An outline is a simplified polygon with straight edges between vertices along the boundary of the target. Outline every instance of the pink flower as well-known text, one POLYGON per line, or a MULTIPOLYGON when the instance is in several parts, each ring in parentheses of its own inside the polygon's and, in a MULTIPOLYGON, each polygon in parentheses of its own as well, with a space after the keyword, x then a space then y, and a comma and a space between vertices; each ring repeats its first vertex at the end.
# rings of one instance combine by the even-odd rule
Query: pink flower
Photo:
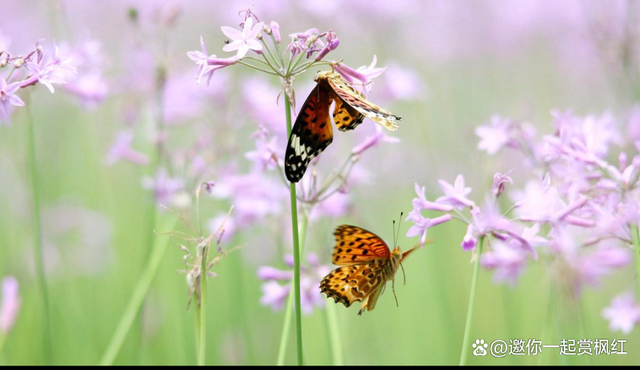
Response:
POLYGON ((229 38, 231 42, 223 47, 223 51, 228 52, 237 50, 236 58, 240 59, 243 58, 249 50, 262 51, 262 44, 256 39, 262 29, 264 24, 260 22, 253 26, 253 18, 248 18, 245 22, 242 32, 230 27, 225 26, 221 27, 223 33, 229 38))
POLYGON ((513 171, 511 170, 506 173, 502 174, 498 172, 494 174, 494 182, 492 188, 492 192, 494 196, 498 197, 503 193, 505 189, 505 185, 507 182, 513 185, 513 181, 508 175, 508 174, 513 171))
POLYGON ((273 20, 270 24, 270 28, 272 33, 273 33, 274 39, 277 44, 281 44, 281 40, 280 27, 278 23, 274 21, 273 20))
POLYGON ((510 136, 511 121, 507 119, 503 119, 498 116, 494 116, 491 120, 490 124, 477 127, 475 133, 479 136, 481 140, 478 145, 478 149, 487 151, 488 154, 492 155, 498 152, 503 147, 513 142, 510 136))
POLYGON ((15 323, 21 304, 21 300, 18 291, 19 286, 16 278, 12 276, 3 278, 2 283, 2 291, 0 309, 0 334, 7 334, 11 329, 15 323))
POLYGON ((467 230, 462 242, 461 241, 461 245, 464 251, 467 251, 473 249, 477 244, 477 239, 473 237, 473 234, 474 228, 472 224, 468 224, 467 230))
POLYGON ((0 77, 0 119, 9 117, 10 113, 10 106, 24 106, 24 102, 15 94, 21 87, 20 82, 15 82, 8 85, 6 81, 3 77, 0 77))
POLYGON ((339 63, 334 66, 334 69, 339 73, 351 84, 360 90, 362 90, 362 86, 368 94, 372 88, 373 84, 373 79, 379 76, 384 72, 386 68, 374 68, 377 62, 377 58, 374 54, 372 62, 369 66, 360 67, 356 70, 355 70, 344 63, 339 63))
POLYGON ((75 72, 76 68, 70 65, 68 59, 62 59, 59 55, 58 47, 54 43, 55 52, 52 58, 49 60, 47 53, 43 53, 43 57, 36 62, 29 61, 26 63, 26 67, 31 73, 30 77, 22 82, 22 87, 34 84, 35 82, 39 82, 47 87, 51 93, 55 92, 53 85, 54 83, 64 84, 67 82, 64 78, 65 73, 71 72, 75 72))
POLYGON ((182 179, 169 177, 166 170, 164 168, 160 168, 157 172, 155 178, 147 177, 143 178, 143 188, 154 190, 156 200, 159 204, 168 206, 176 200, 176 195, 185 188, 182 179))
POLYGON ((629 334, 636 324, 640 323, 640 307, 636 303, 632 292, 627 292, 618 295, 612 299, 611 305, 605 308, 602 312, 603 317, 610 321, 609 328, 612 331, 620 330, 624 334, 629 334))
POLYGON ((494 281, 498 283, 506 282, 513 286, 516 284, 518 278, 521 274, 526 264, 529 254, 517 245, 514 245, 515 241, 513 240, 509 243, 502 242, 498 239, 493 241, 491 245, 491 250, 485 253, 481 257, 481 263, 486 268, 495 270, 494 277, 494 281))
MULTIPOLYGON (((300 280, 301 288, 301 308, 305 314, 311 314, 314 307, 324 308, 325 298, 321 295, 318 283, 330 270, 329 266, 319 264, 317 256, 312 252, 307 255, 308 260, 307 264, 301 266, 301 276, 300 280)), ((290 282, 293 278, 293 271, 289 270, 282 270, 267 266, 263 266, 258 269, 258 277, 265 282, 262 287, 263 295, 260 300, 261 305, 269 306, 275 311, 280 310, 283 306, 291 290, 291 284, 290 282), (283 286, 278 282, 286 282, 283 286)), ((286 255, 284 259, 288 266, 293 267, 292 256, 286 255)))
POLYGON ((149 163, 149 159, 148 156, 133 149, 131 147, 134 137, 133 133, 129 131, 124 131, 118 135, 115 142, 111 147, 105 161, 106 164, 110 166, 114 164, 121 159, 125 159, 137 165, 145 165, 149 163))
POLYGON ((475 203, 467 198, 467 196, 471 191, 471 187, 464 187, 464 178, 462 175, 458 175, 455 180, 454 186, 443 180, 437 180, 440 186, 445 195, 436 199, 437 203, 452 205, 454 208, 463 209, 466 207, 474 207, 475 203))
MULTIPOLYGON (((216 55, 209 56, 202 35, 201 38, 201 51, 192 51, 187 53, 187 56, 199 66, 197 81, 198 85, 203 77, 207 77, 207 86, 208 86, 212 77, 214 72, 219 69, 235 64, 241 58, 237 55, 229 58, 216 58, 216 55)), ((222 28, 228 28, 227 26, 222 28)))
POLYGON ((361 144, 355 147, 352 151, 352 153, 358 155, 381 142, 396 143, 400 142, 400 139, 398 138, 388 136, 385 131, 380 126, 376 125, 375 127, 376 131, 373 135, 369 135, 361 144))
POLYGON ((432 210, 445 212, 449 212, 453 210, 453 207, 449 205, 435 203, 427 200, 425 194, 425 187, 421 187, 415 182, 414 187, 415 191, 418 197, 412 200, 413 210, 419 214, 422 210, 432 210))
POLYGON ((278 166, 277 157, 281 147, 277 145, 275 136, 270 136, 269 132, 264 126, 260 125, 260 130, 253 135, 256 139, 256 150, 246 153, 245 157, 255 163, 255 166, 261 170, 269 170, 274 169, 278 166))
POLYGON ((436 226, 442 223, 449 221, 451 218, 451 214, 446 214, 438 217, 432 218, 426 218, 414 209, 408 215, 407 219, 405 220, 414 222, 414 225, 410 227, 406 234, 407 237, 420 236, 420 241, 422 245, 426 242, 427 230, 432 227, 436 226))
POLYGON ((339 40, 336 35, 332 30, 329 30, 325 35, 326 44, 315 57, 315 60, 318 61, 322 60, 329 52, 334 50, 338 47, 339 43, 339 40))

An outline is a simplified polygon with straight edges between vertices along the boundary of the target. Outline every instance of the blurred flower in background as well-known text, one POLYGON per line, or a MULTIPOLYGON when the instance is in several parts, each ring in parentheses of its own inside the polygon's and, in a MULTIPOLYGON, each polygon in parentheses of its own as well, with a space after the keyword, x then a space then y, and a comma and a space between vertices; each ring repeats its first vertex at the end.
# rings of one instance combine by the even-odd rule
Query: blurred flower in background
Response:
POLYGON ((21 299, 19 293, 19 285, 17 279, 11 275, 2 279, 2 292, 0 304, 0 335, 6 335, 13 327, 17 318, 21 304, 21 299))

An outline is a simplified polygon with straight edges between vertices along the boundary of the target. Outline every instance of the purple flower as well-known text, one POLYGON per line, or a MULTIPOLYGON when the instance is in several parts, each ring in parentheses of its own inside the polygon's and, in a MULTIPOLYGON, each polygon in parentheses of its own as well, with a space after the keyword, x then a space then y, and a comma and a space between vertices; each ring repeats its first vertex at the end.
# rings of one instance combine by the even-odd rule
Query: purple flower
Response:
POLYGON ((310 211, 309 218, 312 222, 322 217, 335 218, 346 215, 350 207, 350 195, 340 192, 336 192, 322 201, 316 204, 310 211))
POLYGON ((631 254, 628 250, 617 247, 599 247, 594 251, 581 256, 577 260, 574 265, 582 281, 592 286, 596 286, 602 277, 610 274, 613 269, 623 267, 631 260, 631 254))
POLYGON ((262 290, 263 294, 260 300, 260 304, 266 306, 270 306, 274 311, 278 311, 282 309, 286 301, 288 296, 291 289, 291 284, 282 285, 275 281, 266 281, 262 286, 262 290))
POLYGON ((274 39, 277 44, 281 44, 281 40, 280 27, 278 23, 274 21, 273 20, 270 24, 270 28, 272 33, 273 33, 274 39))
POLYGON ((253 223, 264 220, 266 216, 279 214, 282 209, 282 200, 286 199, 288 193, 281 183, 273 181, 271 178, 264 176, 264 172, 255 170, 247 174, 233 174, 231 173, 221 176, 212 190, 212 196, 216 198, 228 199, 234 206, 234 210, 236 225, 240 228, 245 227, 253 223))
POLYGON ((374 134, 367 137, 362 143, 357 146, 352 150, 352 154, 357 155, 374 146, 381 142, 395 143, 400 142, 400 139, 386 135, 385 131, 379 126, 375 126, 376 130, 374 134))
POLYGON ((424 87, 420 77, 416 72, 398 65, 389 65, 384 74, 384 87, 381 91, 388 98, 394 100, 417 100, 423 98, 425 88, 424 87))
MULTIPOLYGON (((221 214, 209 220, 208 223, 210 233, 217 233, 220 229, 222 234, 217 237, 223 243, 230 243, 234 236, 237 228, 236 222, 234 218, 230 217, 226 214, 221 214)), ((210 189, 213 187, 206 186, 210 189)), ((209 194, 212 190, 208 190, 209 194)))
MULTIPOLYGON (((301 275, 300 279, 301 291, 301 305, 302 311, 306 314, 311 314, 314 307, 323 308, 325 300, 321 295, 318 282, 330 271, 330 267, 318 264, 318 258, 313 252, 307 255, 308 264, 301 266, 301 275)), ((289 270, 282 270, 267 266, 263 266, 258 269, 258 277, 265 282, 262 287, 263 295, 260 300, 261 305, 270 306, 274 311, 281 310, 291 290, 291 282, 293 278, 293 271, 289 270), (286 282, 282 286, 280 282, 286 282)), ((284 259, 286 264, 292 267, 292 256, 286 255, 284 259)))
POLYGON ((416 212, 414 208, 408 215, 407 219, 405 220, 414 222, 414 225, 407 231, 406 235, 407 237, 420 236, 420 240, 421 244, 425 243, 428 229, 442 223, 449 221, 451 218, 451 214, 446 214, 438 217, 432 218, 426 218, 422 216, 420 212, 416 212))
POLYGON ((6 81, 3 77, 0 77, 0 119, 9 117, 10 113, 10 106, 24 106, 24 102, 15 94, 21 87, 20 82, 15 82, 8 85, 6 81))
POLYGON ((453 207, 449 205, 440 204, 433 202, 427 200, 425 196, 425 187, 421 187, 415 182, 414 186, 416 193, 418 197, 412 200, 413 210, 419 214, 422 210, 432 210, 445 212, 449 212, 453 210, 453 207))
POLYGON ((75 79, 64 86, 64 90, 78 97, 85 108, 94 108, 101 102, 105 100, 108 95, 109 89, 107 83, 104 78, 100 73, 87 73, 89 74, 84 74, 75 79))
POLYGON ((26 67, 31 73, 30 77, 22 82, 22 87, 28 86, 37 82, 41 83, 47 87, 51 93, 55 92, 53 85, 54 83, 65 84, 64 74, 70 72, 74 72, 76 71, 75 67, 69 65, 68 59, 63 59, 59 56, 58 47, 54 44, 55 53, 50 61, 47 54, 48 53, 43 53, 43 57, 36 62, 29 61, 26 63, 26 67))
MULTIPOLYGON (((214 72, 219 69, 235 64, 241 58, 237 55, 229 58, 216 58, 216 55, 209 56, 202 36, 201 37, 201 51, 192 51, 187 53, 187 56, 199 66, 197 81, 198 85, 203 77, 207 77, 207 86, 208 86, 212 77, 214 72)), ((227 26, 222 28, 228 28, 227 26)), ((229 46, 230 44, 225 46, 229 46)))
POLYGON ((474 132, 479 136, 481 140, 478 144, 478 149, 487 151, 488 154, 492 155, 498 152, 503 147, 510 144, 512 141, 510 134, 510 129, 512 124, 510 120, 502 118, 498 116, 493 116, 489 125, 478 126, 474 132))
POLYGON ((379 76, 384 72, 386 68, 374 68, 377 62, 377 58, 374 54, 372 62, 369 66, 360 67, 356 70, 355 70, 344 63, 339 63, 334 66, 334 69, 339 73, 351 84, 361 91, 363 86, 367 94, 372 88, 373 83, 372 79, 379 76))
POLYGON ((339 40, 336 35, 332 30, 329 30, 325 35, 326 44, 315 57, 315 60, 318 61, 322 60, 329 52, 334 50, 338 47, 339 43, 339 40))
POLYGON ((182 179, 169 177, 165 169, 161 167, 157 172, 155 178, 145 177, 143 180, 143 188, 154 190, 156 201, 160 204, 165 205, 169 205, 175 202, 177 194, 185 189, 182 179))
POLYGON ((495 270, 494 275, 494 281, 498 283, 506 282, 513 286, 515 285, 525 266, 529 256, 528 252, 516 245, 517 242, 513 239, 509 242, 503 242, 496 238, 491 245, 491 250, 485 253, 481 257, 481 263, 486 268, 495 270))
POLYGON ((629 334, 636 324, 640 323, 640 307, 636 303, 632 292, 627 292, 618 295, 612 299, 611 305, 605 308, 602 312, 603 317, 609 320, 609 329, 612 331, 620 330, 624 334, 629 334))
POLYGON ((445 195, 435 200, 438 203, 452 205, 454 208, 463 209, 466 207, 473 207, 475 206, 474 202, 468 199, 467 195, 471 192, 471 188, 464 186, 464 179, 462 175, 458 175, 455 180, 454 186, 443 180, 437 180, 440 186, 445 195))
POLYGON ((555 223, 562 221, 579 226, 588 227, 593 226, 593 221, 578 217, 571 214, 587 204, 587 198, 580 198, 568 205, 562 200, 556 187, 550 185, 550 177, 548 173, 542 181, 530 181, 526 186, 524 192, 515 192, 514 197, 517 201, 518 207, 515 211, 523 221, 546 222, 555 223))
POLYGON ((110 166, 114 164, 121 159, 124 159, 138 165, 145 165, 149 163, 149 159, 148 156, 133 149, 131 147, 134 137, 133 133, 129 131, 124 131, 118 135, 115 142, 111 147, 105 161, 106 164, 110 166))
POLYGON ((0 334, 6 335, 14 325, 20 308, 21 302, 18 290, 19 286, 17 279, 11 275, 2 279, 2 292, 0 304, 0 334))
POLYGON ((291 53, 292 60, 296 55, 305 52, 308 59, 312 54, 321 50, 320 48, 324 46, 323 42, 320 39, 320 35, 318 29, 312 28, 304 32, 291 34, 292 42, 287 46, 287 50, 291 53))
POLYGON ((245 157, 255 163, 256 167, 262 170, 269 170, 274 169, 278 166, 277 159, 280 146, 277 145, 275 136, 270 137, 268 130, 264 126, 260 125, 260 129, 252 136, 256 138, 256 150, 246 153, 245 157))
POLYGON ((477 244, 477 239, 473 237, 473 234, 474 228, 472 224, 468 224, 467 231, 461 243, 461 245, 464 251, 468 251, 474 248, 477 244))
POLYGON ((492 192, 494 196, 498 197, 504 192, 505 188, 505 186, 507 182, 513 185, 513 181, 508 175, 509 173, 513 171, 514 170, 511 170, 506 173, 502 174, 498 172, 494 175, 494 182, 492 186, 492 192))
POLYGON ((223 47, 223 51, 228 52, 237 50, 236 58, 240 59, 243 58, 249 50, 262 51, 262 44, 257 39, 258 35, 262 29, 264 24, 260 22, 253 26, 253 18, 248 18, 245 22, 242 32, 230 27, 225 26, 221 27, 222 32, 229 38, 231 42, 223 47))

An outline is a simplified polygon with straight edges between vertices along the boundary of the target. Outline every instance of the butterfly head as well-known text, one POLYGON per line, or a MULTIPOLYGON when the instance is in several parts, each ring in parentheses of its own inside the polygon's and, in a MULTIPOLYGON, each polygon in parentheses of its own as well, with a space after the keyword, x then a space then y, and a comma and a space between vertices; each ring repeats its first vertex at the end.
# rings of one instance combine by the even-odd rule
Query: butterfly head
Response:
POLYGON ((329 78, 334 77, 338 74, 332 70, 328 70, 330 71, 318 71, 314 77, 314 81, 317 82, 322 81, 320 80, 325 80, 329 78))

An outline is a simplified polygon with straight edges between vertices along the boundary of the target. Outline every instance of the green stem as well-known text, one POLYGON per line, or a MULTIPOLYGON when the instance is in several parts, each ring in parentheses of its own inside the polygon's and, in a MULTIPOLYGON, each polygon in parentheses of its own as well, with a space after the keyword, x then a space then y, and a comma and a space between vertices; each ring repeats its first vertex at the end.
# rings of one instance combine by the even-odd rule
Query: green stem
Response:
POLYGON ((636 271, 636 275, 638 286, 637 285, 638 291, 638 296, 640 299, 640 248, 639 233, 637 224, 632 224, 631 227, 632 239, 633 243, 633 247, 635 255, 636 271))
POLYGON ((272 75, 281 77, 281 75, 272 71, 262 68, 256 66, 239 60, 237 63, 251 68, 259 71, 265 73, 272 75))
POLYGON ((53 345, 53 341, 51 327, 51 313, 44 261, 44 256, 41 225, 39 181, 37 169, 35 133, 34 121, 29 108, 26 112, 28 124, 29 165, 31 173, 33 205, 33 219, 35 246, 34 257, 38 283, 42 297, 44 311, 44 325, 43 329, 44 337, 44 357, 47 365, 55 365, 54 353, 52 349, 53 345))
POLYGON ((283 326, 277 360, 276 364, 283 367, 289 335, 291 323, 291 319, 293 310, 293 295, 289 294, 286 305, 284 321, 283 326))
MULTIPOLYGON (((155 238, 154 246, 144 270, 123 313, 119 323, 99 363, 102 365, 112 365, 125 339, 127 334, 130 330, 135 319, 150 288, 156 274, 159 269, 166 251, 169 244, 169 240, 162 238, 155 238)), ((161 229, 173 229, 177 220, 175 217, 169 217, 169 224, 165 227, 161 229)))
POLYGON ((470 334, 472 323, 475 300, 475 296, 477 288, 477 284, 479 273, 479 267, 484 237, 481 237, 478 243, 478 248, 474 265, 468 309, 461 353, 460 364, 461 366, 466 365, 469 352, 471 352, 471 339, 470 334))
POLYGON ((205 366, 206 340, 206 299, 207 265, 209 245, 203 246, 200 270, 200 295, 199 300, 196 304, 196 332, 197 354, 197 361, 199 366, 205 366))
MULTIPOLYGON (((283 329, 279 348, 277 361, 277 365, 280 366, 284 365, 284 359, 286 352, 287 345, 289 338, 290 328, 293 309, 293 301, 294 295, 289 294, 286 305, 284 321, 283 325, 283 329)), ((308 222, 308 217, 306 213, 303 213, 303 217, 301 226, 300 231, 300 239, 301 249, 303 252, 306 238, 306 233, 308 222)))
POLYGON ((335 305, 330 303, 326 305, 325 311, 326 315, 330 346, 333 365, 338 365, 339 366, 344 364, 342 352, 342 345, 341 341, 338 321, 336 316, 335 305))
MULTIPOLYGON (((296 340, 297 365, 304 365, 303 358, 302 322, 301 311, 300 271, 300 243, 298 227, 297 201, 296 194, 296 183, 290 183, 290 193, 291 213, 293 244, 294 270, 293 288, 294 292, 296 340)), ((284 94, 286 117, 287 131, 288 137, 291 134, 292 124, 290 102, 288 96, 284 94)))

